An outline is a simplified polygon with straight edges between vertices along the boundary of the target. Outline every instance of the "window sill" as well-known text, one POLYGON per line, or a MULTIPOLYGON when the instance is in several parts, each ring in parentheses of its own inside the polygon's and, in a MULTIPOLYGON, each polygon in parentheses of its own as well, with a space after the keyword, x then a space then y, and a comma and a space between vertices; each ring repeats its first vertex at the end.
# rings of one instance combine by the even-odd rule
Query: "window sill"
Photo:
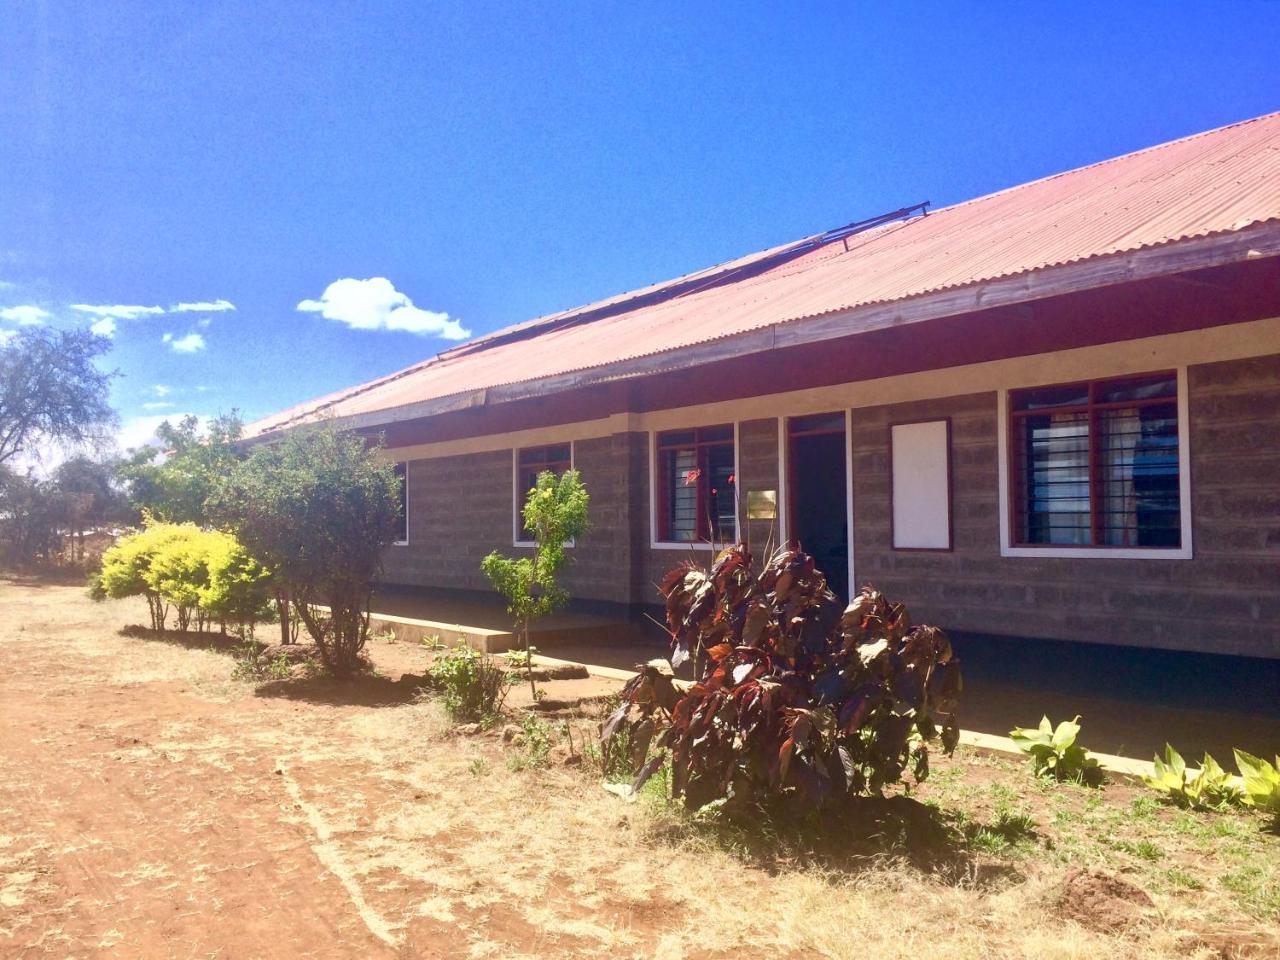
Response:
POLYGON ((405 540, 403 541, 392 541, 391 546, 409 546, 409 541, 405 540))
POLYGON ((1004 557, 1024 557, 1090 559, 1139 559, 1162 560, 1185 560, 1194 558, 1192 549, 1189 545, 1177 548, 1077 547, 1047 545, 1043 546, 1003 546, 1000 553, 1004 557))
MULTIPOLYGON (((536 541, 513 541, 513 548, 519 548, 536 549, 537 545, 536 541)), ((570 540, 563 544, 565 549, 573 549, 576 545, 576 540, 570 540)))
POLYGON ((689 541, 685 542, 665 541, 651 541, 650 548, 657 550, 708 550, 713 551, 717 548, 712 544, 706 541, 689 541))

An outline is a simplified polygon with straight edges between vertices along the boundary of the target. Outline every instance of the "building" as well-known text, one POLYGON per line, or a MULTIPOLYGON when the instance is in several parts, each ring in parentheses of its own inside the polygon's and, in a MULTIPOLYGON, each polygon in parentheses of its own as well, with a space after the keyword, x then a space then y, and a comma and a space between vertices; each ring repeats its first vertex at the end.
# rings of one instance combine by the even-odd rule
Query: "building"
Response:
POLYGON ((385 558, 388 582, 487 592, 478 564, 487 551, 521 546, 518 505, 537 470, 575 466, 592 492, 592 531, 577 543, 567 582, 576 597, 621 609, 656 603, 655 582, 682 557, 710 555, 709 540, 800 538, 842 592, 869 581, 909 603, 915 616, 953 629, 991 634, 1280 658, 1280 117, 1278 112, 940 209, 912 208, 484 336, 383 378, 293 408, 249 426, 255 440, 318 418, 385 437, 388 455, 403 465, 407 497, 406 537, 385 558))

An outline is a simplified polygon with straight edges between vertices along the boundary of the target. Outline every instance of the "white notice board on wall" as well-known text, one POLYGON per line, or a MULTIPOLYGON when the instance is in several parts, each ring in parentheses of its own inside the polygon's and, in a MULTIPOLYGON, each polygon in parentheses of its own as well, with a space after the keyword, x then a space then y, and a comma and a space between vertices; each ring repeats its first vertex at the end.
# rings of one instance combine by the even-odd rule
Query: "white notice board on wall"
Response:
POLYGON ((950 424, 947 420, 891 425, 892 517, 893 546, 897 549, 951 549, 950 424))

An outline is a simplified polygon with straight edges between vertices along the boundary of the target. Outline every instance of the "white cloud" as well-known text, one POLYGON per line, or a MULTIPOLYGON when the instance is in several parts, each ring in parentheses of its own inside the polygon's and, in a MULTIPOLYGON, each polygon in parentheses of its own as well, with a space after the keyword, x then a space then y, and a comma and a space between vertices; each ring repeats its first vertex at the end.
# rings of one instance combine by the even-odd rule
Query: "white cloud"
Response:
POLYGON ((205 339, 200 333, 190 332, 184 336, 178 337, 171 333, 165 333, 161 340, 170 346, 173 351, 179 353, 194 353, 204 349, 206 345, 205 339))
POLYGON ((120 320, 131 320, 147 315, 164 314, 164 309, 158 306, 128 305, 105 305, 71 304, 72 309, 93 315, 97 317, 110 317, 120 320))
POLYGON ((212 318, 206 317, 197 320, 196 325, 202 329, 207 329, 211 326, 212 318))
POLYGON ((366 279, 342 278, 328 285, 319 300, 307 299, 300 302, 296 309, 302 312, 318 313, 325 318, 343 323, 354 329, 371 330, 387 329, 426 335, 436 335, 449 340, 462 340, 470 336, 470 332, 444 312, 433 312, 416 307, 407 295, 396 290, 393 284, 383 276, 366 279))
POLYGON ((176 405, 171 401, 155 401, 144 403, 141 405, 143 409, 152 410, 158 410, 170 408, 176 405))
POLYGON ((165 397, 169 395, 172 389, 170 386, 163 384, 155 384, 152 389, 154 393, 157 397, 165 397))
POLYGON ((116 320, 110 317, 101 317, 93 322, 90 326, 90 330, 95 334, 108 337, 113 337, 116 331, 116 320))
POLYGON ((8 308, 0 309, 0 319, 15 322, 23 326, 32 326, 40 324, 52 314, 36 305, 21 305, 8 308))
POLYGON ((17 336, 17 331, 9 329, 0 328, 0 348, 7 344, 10 340, 17 336))
POLYGON ((213 301, 181 302, 169 308, 171 313, 194 312, 219 312, 235 310, 236 308, 234 304, 224 299, 220 299, 213 301))

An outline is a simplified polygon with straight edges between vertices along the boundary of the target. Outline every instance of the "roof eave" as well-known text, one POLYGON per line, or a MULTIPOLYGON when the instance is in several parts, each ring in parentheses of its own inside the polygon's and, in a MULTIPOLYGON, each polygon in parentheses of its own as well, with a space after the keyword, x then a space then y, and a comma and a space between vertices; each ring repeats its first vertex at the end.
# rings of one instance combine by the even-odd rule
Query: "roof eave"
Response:
MULTIPOLYGON (((1270 219, 1228 232, 1222 232, 1061 264, 895 300, 776 323, 766 327, 671 350, 541 378, 511 383, 350 416, 329 418, 328 422, 344 429, 369 429, 461 410, 545 396, 587 386, 659 373, 671 372, 770 349, 810 344, 913 323, 1025 303, 1076 292, 1280 255, 1280 220, 1270 219)), ((248 439, 254 443, 323 419, 311 416, 248 439)))

